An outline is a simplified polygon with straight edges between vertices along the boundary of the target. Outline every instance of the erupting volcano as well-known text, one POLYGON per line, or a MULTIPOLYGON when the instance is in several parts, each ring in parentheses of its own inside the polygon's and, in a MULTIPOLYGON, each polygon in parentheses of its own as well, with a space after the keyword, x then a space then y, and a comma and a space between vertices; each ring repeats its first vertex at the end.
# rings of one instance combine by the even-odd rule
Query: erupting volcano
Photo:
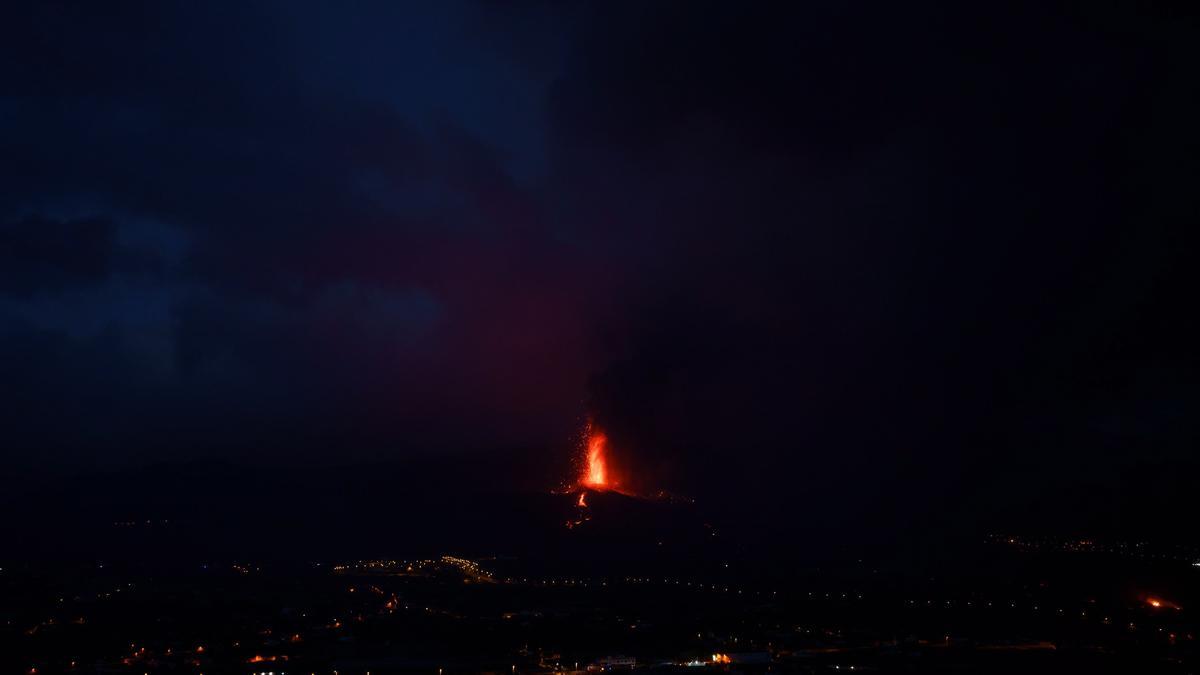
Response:
POLYGON ((583 429, 577 449, 578 454, 575 464, 575 477, 566 483, 556 492, 580 495, 576 505, 582 508, 587 506, 585 496, 589 491, 597 493, 610 492, 633 498, 692 503, 691 499, 660 489, 650 491, 645 476, 632 470, 633 464, 629 451, 614 453, 608 435, 590 418, 583 429))
MULTIPOLYGON (((575 529, 593 520, 593 515, 603 514, 608 524, 601 527, 612 527, 614 522, 643 518, 652 510, 663 508, 652 504, 693 504, 692 500, 672 494, 661 489, 647 493, 645 476, 634 471, 635 461, 625 448, 613 449, 608 435, 590 418, 583 428, 576 449, 574 476, 556 494, 571 495, 570 514, 565 524, 568 529, 575 529)), ((666 512, 654 511, 660 515, 666 512)), ((655 537, 663 536, 656 532, 655 537)))
POLYGON ((568 528, 575 527, 590 519, 588 512, 587 494, 589 490, 596 492, 618 491, 618 483, 614 478, 610 468, 607 436, 590 420, 584 428, 579 477, 574 483, 574 489, 579 489, 579 495, 575 505, 579 511, 577 518, 566 523, 568 528))

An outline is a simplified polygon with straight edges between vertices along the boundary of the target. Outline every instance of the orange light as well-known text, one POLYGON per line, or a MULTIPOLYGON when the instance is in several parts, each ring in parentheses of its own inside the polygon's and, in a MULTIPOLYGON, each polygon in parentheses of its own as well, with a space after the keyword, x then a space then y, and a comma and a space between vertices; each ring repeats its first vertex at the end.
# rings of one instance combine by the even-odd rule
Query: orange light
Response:
POLYGON ((578 508, 588 508, 589 493, 612 492, 634 497, 639 496, 629 491, 635 477, 624 464, 625 457, 615 457, 607 434, 589 419, 583 429, 576 446, 577 460, 574 464, 576 478, 556 493, 561 494, 573 492, 582 492, 575 501, 578 508))
POLYGON ((1169 600, 1158 597, 1146 597, 1145 602, 1151 607, 1157 609, 1168 609, 1177 611, 1182 610, 1182 607, 1178 604, 1169 600))
POLYGON ((727 664, 731 663, 731 659, 729 655, 720 653, 714 653, 712 656, 712 663, 727 664))
POLYGON ((594 489, 606 489, 609 485, 607 461, 607 438, 604 433, 596 429, 589 422, 586 452, 586 464, 584 474, 581 482, 585 485, 594 489))

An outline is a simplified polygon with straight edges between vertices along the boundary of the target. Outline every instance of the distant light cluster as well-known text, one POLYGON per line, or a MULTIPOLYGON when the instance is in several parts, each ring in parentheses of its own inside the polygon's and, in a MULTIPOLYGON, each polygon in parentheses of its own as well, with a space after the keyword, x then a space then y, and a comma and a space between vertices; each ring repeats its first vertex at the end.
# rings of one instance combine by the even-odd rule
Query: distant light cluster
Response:
POLYGON ((1193 547, 1156 545, 1143 541, 1105 541, 1084 537, 1056 537, 1042 536, 1034 537, 1009 534, 991 534, 985 539, 989 544, 1003 546, 1025 552, 1058 552, 1069 553, 1102 554, 1150 560, 1177 561, 1200 567, 1200 548, 1193 547))
POLYGON ((374 574, 394 576, 431 574, 451 570, 462 574, 472 580, 479 581, 494 581, 493 573, 483 568, 473 560, 446 555, 437 559, 420 559, 408 560, 388 559, 364 560, 335 565, 331 568, 334 574, 374 574))

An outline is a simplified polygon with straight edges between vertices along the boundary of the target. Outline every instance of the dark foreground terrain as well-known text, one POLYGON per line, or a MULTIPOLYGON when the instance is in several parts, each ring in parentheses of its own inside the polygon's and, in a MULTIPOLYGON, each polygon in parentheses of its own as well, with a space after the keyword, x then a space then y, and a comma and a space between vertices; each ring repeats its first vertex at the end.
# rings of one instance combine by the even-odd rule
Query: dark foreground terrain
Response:
POLYGON ((996 536, 938 565, 856 560, 817 568, 747 555, 673 558, 669 555, 587 559, 436 555, 406 560, 174 561, 5 562, 0 577, 0 673, 386 673, 549 672, 633 669, 645 671, 987 673, 1193 673, 1198 663, 1194 603, 1200 599, 1200 571, 1186 553, 1135 544, 996 536))

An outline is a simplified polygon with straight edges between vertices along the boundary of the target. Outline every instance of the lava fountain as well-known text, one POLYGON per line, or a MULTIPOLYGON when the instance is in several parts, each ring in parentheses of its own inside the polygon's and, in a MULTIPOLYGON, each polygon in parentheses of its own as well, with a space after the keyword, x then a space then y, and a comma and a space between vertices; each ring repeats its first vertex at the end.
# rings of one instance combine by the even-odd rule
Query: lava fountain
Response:
POLYGON ((608 466, 607 449, 607 438, 605 434, 589 422, 586 432, 586 451, 582 475, 579 482, 584 487, 596 490, 606 490, 611 488, 608 466))
POLYGON ((566 523, 567 529, 572 529, 591 519, 586 498, 588 490, 598 492, 616 489, 616 483, 610 474, 607 437, 590 419, 584 430, 582 448, 582 458, 579 477, 574 486, 580 490, 575 506, 578 510, 577 516, 566 523))
POLYGON ((629 458, 619 454, 615 459, 623 460, 614 462, 614 456, 607 435, 592 420, 588 420, 583 430, 581 441, 578 446, 577 477, 565 485, 560 494, 576 493, 574 517, 566 523, 567 529, 573 529, 591 520, 591 506, 588 502, 589 492, 595 493, 612 492, 639 499, 678 499, 662 491, 651 497, 630 491, 634 474, 629 473, 629 466, 624 462, 629 458))

